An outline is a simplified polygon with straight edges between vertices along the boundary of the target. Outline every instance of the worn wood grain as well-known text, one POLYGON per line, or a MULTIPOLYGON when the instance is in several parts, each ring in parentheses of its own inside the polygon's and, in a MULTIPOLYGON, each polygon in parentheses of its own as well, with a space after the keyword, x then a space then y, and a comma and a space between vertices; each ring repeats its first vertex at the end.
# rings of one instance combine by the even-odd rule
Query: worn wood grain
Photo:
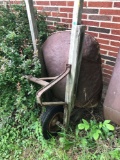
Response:
POLYGON ((80 69, 82 54, 82 50, 83 42, 84 38, 85 26, 81 25, 79 25, 81 22, 82 11, 83 5, 83 0, 76 0, 74 4, 73 21, 71 33, 70 47, 69 56, 68 64, 72 65, 71 66, 71 71, 67 77, 66 85, 65 100, 66 104, 67 104, 64 108, 64 124, 67 128, 69 124, 70 116, 71 112, 74 107, 74 102, 75 102, 77 86, 78 82, 78 78, 80 73, 80 69))
POLYGON ((38 56, 39 51, 40 53, 39 44, 38 33, 37 26, 34 13, 33 0, 25 0, 26 8, 28 17, 29 23, 31 34, 32 40, 34 51, 34 55, 37 56, 38 56))

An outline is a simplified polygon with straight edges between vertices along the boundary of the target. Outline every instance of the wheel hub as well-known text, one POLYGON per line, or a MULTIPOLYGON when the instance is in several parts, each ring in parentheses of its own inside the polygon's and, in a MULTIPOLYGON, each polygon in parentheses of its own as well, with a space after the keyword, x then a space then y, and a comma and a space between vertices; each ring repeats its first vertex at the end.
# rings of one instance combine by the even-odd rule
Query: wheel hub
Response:
POLYGON ((53 133, 59 131, 60 129, 60 128, 56 123, 58 122, 63 123, 63 113, 61 112, 57 113, 56 113, 51 120, 49 124, 49 129, 48 127, 49 132, 53 133))

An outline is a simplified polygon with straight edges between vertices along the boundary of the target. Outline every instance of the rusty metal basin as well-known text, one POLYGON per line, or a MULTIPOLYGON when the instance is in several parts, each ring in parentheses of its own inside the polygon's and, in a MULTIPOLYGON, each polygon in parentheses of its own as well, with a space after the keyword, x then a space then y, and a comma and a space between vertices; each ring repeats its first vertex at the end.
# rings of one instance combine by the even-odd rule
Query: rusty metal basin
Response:
POLYGON ((112 76, 109 84, 105 99, 104 104, 104 115, 105 119, 109 119, 116 123, 116 124, 120 125, 120 49, 119 51, 116 62, 112 76))
MULTIPOLYGON (((97 41, 91 36, 87 34, 85 36, 83 48, 83 55, 82 60, 78 85, 76 98, 75 105, 75 106, 80 107, 90 107, 95 105, 100 99, 102 87, 102 81, 101 62, 101 58, 99 52, 99 45, 97 41)), ((43 45, 42 50, 46 68, 49 77, 60 75, 58 74, 62 73, 65 69, 66 65, 68 62, 69 51, 70 45, 70 36, 71 32, 69 31, 60 31, 62 32, 57 32, 53 34, 49 37, 48 38, 43 45)), ((65 92, 66 78, 64 78, 64 79, 54 86, 52 90, 53 94, 57 99, 65 101, 64 100, 65 96, 65 92)))

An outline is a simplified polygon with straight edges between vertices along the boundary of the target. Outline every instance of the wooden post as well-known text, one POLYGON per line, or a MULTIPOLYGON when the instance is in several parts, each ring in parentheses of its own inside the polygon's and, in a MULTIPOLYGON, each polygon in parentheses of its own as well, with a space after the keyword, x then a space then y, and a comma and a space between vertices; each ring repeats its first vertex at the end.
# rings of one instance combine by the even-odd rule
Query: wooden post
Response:
POLYGON ((25 0, 26 8, 28 17, 29 23, 31 34, 32 40, 34 51, 34 56, 38 56, 38 54, 40 51, 39 46, 38 33, 37 26, 34 14, 33 0, 25 0))
POLYGON ((82 56, 82 47, 84 38, 85 26, 81 25, 79 25, 81 22, 82 11, 83 5, 83 0, 75 0, 74 3, 73 21, 71 35, 70 46, 69 57, 68 64, 72 65, 71 66, 71 71, 69 75, 67 76, 66 87, 65 97, 65 101, 67 104, 67 106, 65 106, 64 113, 64 123, 67 128, 69 124, 70 116, 71 112, 74 107, 74 103, 76 98, 76 93, 78 80, 80 71, 80 67, 82 56))
MULTIPOLYGON (((83 6, 84 0, 74 0, 74 6, 73 15, 73 19, 72 26, 76 25, 80 25, 81 24, 81 20, 82 16, 83 6)), ((72 30, 73 32, 73 27, 72 30)))
MULTIPOLYGON (((6 9, 9 9, 8 2, 10 1, 3 1, 3 4, 6 9)), ((9 4, 10 6, 10 3, 9 4)))

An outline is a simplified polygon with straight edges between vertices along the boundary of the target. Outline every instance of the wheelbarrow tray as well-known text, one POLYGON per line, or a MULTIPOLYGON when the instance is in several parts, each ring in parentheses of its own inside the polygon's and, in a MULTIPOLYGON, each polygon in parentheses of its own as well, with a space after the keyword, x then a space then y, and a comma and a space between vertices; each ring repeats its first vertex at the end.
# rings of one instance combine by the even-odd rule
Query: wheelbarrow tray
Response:
MULTIPOLYGON (((101 58, 99 52, 99 45, 97 41, 91 36, 87 34, 86 34, 84 39, 83 48, 83 53, 81 65, 80 72, 77 89, 77 93, 75 102, 75 106, 78 107, 92 107, 97 106, 98 102, 100 101, 102 88, 102 79, 101 62, 101 58)), ((44 57, 45 65, 48 75, 48 77, 53 77, 57 76, 62 73, 65 69, 66 65, 68 62, 69 51, 70 45, 70 36, 71 32, 69 31, 63 31, 61 32, 57 32, 51 35, 45 42, 42 47, 43 57, 44 57)), ((53 86, 52 90, 53 96, 62 101, 64 101, 65 94, 66 78, 65 76, 65 78, 53 86)))

